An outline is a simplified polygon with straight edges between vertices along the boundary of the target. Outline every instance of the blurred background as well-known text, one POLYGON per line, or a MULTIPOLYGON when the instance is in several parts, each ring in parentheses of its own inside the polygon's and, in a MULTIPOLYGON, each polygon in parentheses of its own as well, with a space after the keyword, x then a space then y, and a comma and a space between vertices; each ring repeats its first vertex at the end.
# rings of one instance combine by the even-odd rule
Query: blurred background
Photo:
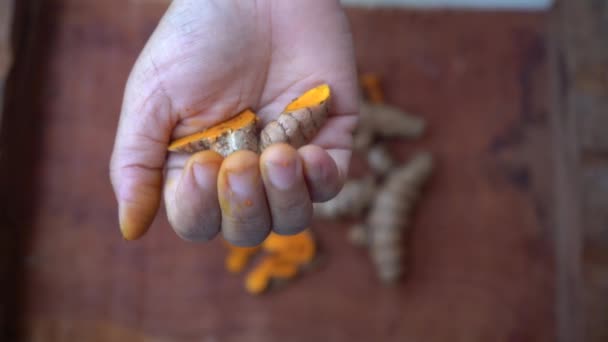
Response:
POLYGON ((469 0, 344 0, 353 29, 359 72, 379 74, 386 102, 425 118, 429 132, 420 140, 391 146, 402 161, 418 148, 433 152, 438 167, 417 208, 409 249, 407 277, 396 286, 387 287, 380 284, 366 251, 351 246, 346 237, 349 222, 317 221, 312 227, 323 253, 322 266, 281 289, 256 297, 244 292, 242 277, 228 274, 224 268, 225 249, 218 240, 203 245, 180 241, 161 212, 149 233, 140 241, 126 243, 119 234, 115 201, 109 184, 108 165, 125 81, 135 58, 168 5, 168 0, 0 0, 0 229, 0 341, 511 341, 608 341, 608 39, 608 2, 599 0, 469 0))

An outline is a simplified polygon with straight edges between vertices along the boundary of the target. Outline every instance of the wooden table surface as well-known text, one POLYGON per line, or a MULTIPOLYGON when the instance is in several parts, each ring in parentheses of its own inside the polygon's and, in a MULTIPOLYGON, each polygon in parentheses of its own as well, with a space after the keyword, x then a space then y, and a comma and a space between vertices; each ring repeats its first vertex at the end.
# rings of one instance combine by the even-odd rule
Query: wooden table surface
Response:
POLYGON ((438 169, 420 205, 415 224, 409 276, 403 284, 392 288, 380 287, 366 253, 349 245, 345 237, 347 223, 316 222, 314 228, 325 252, 323 267, 275 293, 253 298, 244 292, 242 277, 228 275, 223 268, 224 250, 218 241, 199 245, 178 240, 161 214, 147 236, 138 242, 123 242, 117 228, 115 203, 109 182, 108 166, 123 88, 129 69, 167 3, 160 1, 131 1, 55 0, 43 2, 27 56, 18 61, 17 71, 22 77, 8 104, 3 127, 2 212, 1 223, 12 240, 15 275, 8 302, 15 313, 6 328, 8 338, 35 341, 422 341, 554 341, 555 297, 554 229, 551 220, 550 194, 553 179, 547 91, 546 15, 537 14, 477 12, 418 12, 352 9, 348 12, 352 23, 360 70, 382 74, 389 102, 428 119, 430 133, 419 142, 391 146, 403 161, 417 149, 428 149, 437 156, 438 169))

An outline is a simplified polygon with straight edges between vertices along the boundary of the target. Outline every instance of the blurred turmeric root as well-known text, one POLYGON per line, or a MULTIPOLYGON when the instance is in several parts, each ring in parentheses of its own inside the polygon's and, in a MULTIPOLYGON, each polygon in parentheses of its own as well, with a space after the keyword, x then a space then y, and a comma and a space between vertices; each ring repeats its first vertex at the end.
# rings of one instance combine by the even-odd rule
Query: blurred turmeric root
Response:
POLYGON ((395 282, 403 275, 407 249, 404 245, 409 236, 409 232, 411 217, 414 207, 417 202, 423 187, 433 170, 433 159, 429 153, 418 153, 405 165, 391 172, 376 196, 370 211, 367 222, 367 231, 357 232, 358 226, 351 234, 351 239, 366 237, 371 256, 376 266, 379 278, 385 283, 390 284, 395 282))
POLYGON ((263 253, 261 260, 247 275, 245 281, 245 287, 248 292, 252 294, 259 294, 267 290, 271 285, 273 281, 282 281, 294 278, 300 271, 304 267, 308 265, 313 261, 316 251, 316 245, 310 229, 307 229, 298 234, 290 236, 284 236, 272 233, 268 237, 259 247, 248 248, 238 247, 227 244, 229 251, 226 261, 226 267, 230 272, 235 273, 242 271, 254 255, 259 252, 263 253))

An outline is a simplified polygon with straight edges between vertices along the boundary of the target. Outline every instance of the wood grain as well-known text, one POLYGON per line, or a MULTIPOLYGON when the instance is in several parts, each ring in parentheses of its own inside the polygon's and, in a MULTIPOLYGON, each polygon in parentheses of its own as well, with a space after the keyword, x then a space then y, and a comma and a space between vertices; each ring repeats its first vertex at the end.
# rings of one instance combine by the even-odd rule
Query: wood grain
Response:
POLYGON ((568 204, 567 213, 575 218, 563 225, 565 245, 559 248, 561 257, 565 260, 562 274, 568 274, 568 279, 561 277, 563 283, 571 288, 571 304, 559 310, 565 314, 561 321, 572 323, 577 330, 569 341, 608 341, 608 144, 608 114, 608 46, 605 42, 608 31, 608 4, 604 1, 585 1, 565 0, 560 2, 555 18, 557 71, 560 76, 558 84, 560 104, 556 113, 558 124, 566 135, 562 140, 561 154, 566 163, 561 167, 568 172, 567 183, 562 186, 560 200, 568 204), (574 190, 567 193, 563 190, 574 190))
POLYGON ((255 298, 244 293, 242 278, 229 275, 223 270, 224 251, 220 243, 194 244, 178 240, 161 214, 147 236, 139 242, 123 242, 117 228, 115 203, 108 179, 108 164, 125 80, 130 68, 166 5, 153 2, 135 1, 45 0, 37 53, 32 54, 33 64, 41 67, 28 81, 37 91, 19 98, 22 106, 29 107, 36 135, 27 134, 28 123, 12 120, 8 129, 16 129, 2 145, 22 152, 8 156, 8 170, 0 178, 4 190, 17 195, 21 186, 31 189, 16 197, 2 196, 2 202, 19 213, 2 218, 24 237, 19 253, 22 295, 18 297, 20 338, 31 341, 273 341, 278 340, 301 341, 554 341, 554 233, 548 201, 552 180, 549 114, 544 14, 473 12, 415 12, 384 10, 349 10, 360 69, 382 74, 388 102, 426 117, 431 133, 418 143, 391 146, 403 161, 416 149, 433 150, 440 166, 416 217, 411 266, 406 283, 390 288, 380 286, 367 254, 348 245, 345 224, 316 221, 314 226, 325 252, 325 266, 279 292, 255 298))

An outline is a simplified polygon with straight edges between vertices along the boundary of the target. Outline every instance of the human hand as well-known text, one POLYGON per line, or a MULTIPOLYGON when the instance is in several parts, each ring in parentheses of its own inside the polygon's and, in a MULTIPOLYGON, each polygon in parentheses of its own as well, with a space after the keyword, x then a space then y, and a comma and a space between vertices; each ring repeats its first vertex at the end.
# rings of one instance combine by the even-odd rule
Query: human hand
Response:
POLYGON ((179 236, 188 240, 208 240, 221 231, 226 239, 234 245, 251 246, 262 242, 271 229, 281 234, 294 234, 309 226, 312 215, 312 202, 328 200, 337 194, 345 179, 351 154, 352 133, 356 125, 358 109, 356 73, 350 31, 338 0, 174 0, 137 60, 127 83, 110 169, 112 182, 119 206, 119 219, 123 236, 129 240, 138 238, 146 232, 157 212, 163 186, 166 211, 171 224, 179 236), (333 90, 329 118, 311 144, 298 149, 282 144, 270 146, 261 155, 248 151, 238 151, 224 158, 211 150, 189 155, 166 153, 170 141, 202 130, 226 119, 246 108, 254 108, 264 124, 277 117, 287 103, 305 91, 321 83, 328 83, 333 90))

